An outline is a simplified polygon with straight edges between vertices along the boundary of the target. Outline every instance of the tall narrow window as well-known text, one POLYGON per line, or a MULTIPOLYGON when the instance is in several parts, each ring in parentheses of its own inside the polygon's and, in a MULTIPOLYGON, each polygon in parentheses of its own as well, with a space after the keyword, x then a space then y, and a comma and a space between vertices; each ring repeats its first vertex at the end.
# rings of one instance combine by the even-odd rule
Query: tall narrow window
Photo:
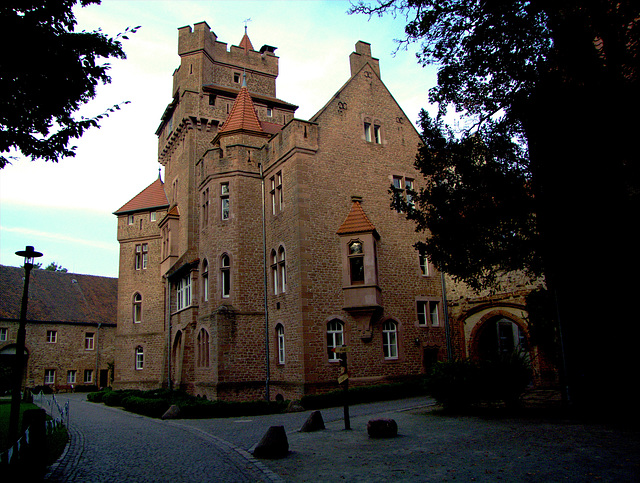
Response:
POLYGON ((203 327, 199 332, 197 338, 197 365, 200 367, 209 367, 209 334, 203 327))
POLYGON ((282 293, 286 292, 286 272, 285 255, 285 251, 283 247, 280 247, 278 253, 278 276, 280 283, 280 292, 282 293))
POLYGON ((361 241, 357 240, 349 243, 349 254, 350 280, 352 285, 364 283, 364 256, 363 245, 361 241))
POLYGON ((141 346, 137 346, 135 352, 135 369, 138 370, 142 370, 144 366, 144 350, 141 346))
POLYGON ((6 328, 0 328, 0 342, 3 342, 8 340, 8 329, 6 328))
POLYGON ((420 256, 419 254, 419 261, 421 273, 424 276, 430 276, 431 274, 429 266, 429 261, 426 255, 421 254, 420 256))
POLYGON ((278 207, 279 211, 283 211, 283 197, 282 178, 282 174, 283 173, 279 172, 276 175, 276 191, 278 202, 278 207))
POLYGON ((379 125, 374 125, 374 140, 376 144, 382 144, 381 139, 381 130, 379 125))
POLYGON ((133 297, 133 323, 140 323, 142 319, 142 297, 140 293, 135 293, 133 297))
POLYGON ((69 370, 67 373, 67 383, 70 384, 75 384, 77 381, 77 371, 75 370, 69 370))
POLYGON ((430 325, 437 328, 440 324, 439 307, 440 306, 438 301, 417 301, 417 306, 418 322, 420 326, 426 326, 430 325))
POLYGON ((343 346, 344 344, 343 323, 336 319, 330 321, 327 325, 327 342, 328 358, 330 361, 335 360, 339 360, 339 355, 334 352, 334 348, 343 346))
POLYGON ((202 226, 204 227, 208 225, 209 213, 209 188, 207 188, 203 191, 202 196, 202 226))
POLYGON ((229 183, 221 183, 221 216, 222 220, 227 220, 230 216, 230 205, 229 196, 230 192, 229 183))
POLYGON ((223 298, 228 298, 230 295, 230 285, 231 281, 230 276, 230 263, 228 255, 224 254, 221 259, 221 294, 223 298))
POLYGON ((271 184, 271 188, 270 192, 271 196, 272 214, 275 215, 276 213, 276 205, 277 207, 276 200, 276 183, 275 176, 270 179, 271 184))
POLYGON ((383 325, 383 350, 385 359, 397 359, 398 355, 397 336, 397 324, 391 321, 386 321, 383 325))
POLYGON ((148 263, 148 246, 147 242, 142 244, 135 244, 135 270, 147 269, 148 263))
POLYGON ((430 315, 430 319, 431 325, 435 327, 440 325, 439 316, 439 303, 436 301, 431 301, 429 304, 430 315))
POLYGON ((94 350, 95 333, 91 332, 87 332, 86 334, 85 332, 85 345, 84 343, 85 350, 94 350))
POLYGON ((278 268, 278 263, 276 251, 272 249, 271 256, 271 266, 273 286, 273 292, 276 296, 279 292, 278 268))
POLYGON ((277 347, 278 359, 278 364, 285 364, 285 337, 284 328, 282 324, 278 324, 276 328, 277 347))
POLYGON ((405 179, 405 194, 407 203, 411 209, 412 208, 414 207, 413 195, 412 194, 414 188, 414 184, 413 180, 406 178, 405 179))
POLYGON ((368 122, 364 122, 364 133, 365 139, 367 142, 371 142, 372 138, 371 125, 372 124, 368 122))
POLYGON ((84 371, 84 378, 83 382, 86 383, 92 383, 93 381, 93 370, 89 369, 84 371))
POLYGON ((208 267, 208 263, 206 259, 203 262, 202 286, 202 290, 203 292, 202 297, 204 302, 208 301, 209 285, 208 267))

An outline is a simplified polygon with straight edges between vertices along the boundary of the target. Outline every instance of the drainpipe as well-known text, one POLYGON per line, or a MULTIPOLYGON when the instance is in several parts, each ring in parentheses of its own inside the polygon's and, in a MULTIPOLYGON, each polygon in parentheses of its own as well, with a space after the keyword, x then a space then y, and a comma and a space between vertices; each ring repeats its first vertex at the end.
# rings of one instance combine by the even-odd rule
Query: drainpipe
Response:
POLYGON ((265 397, 266 401, 270 401, 270 367, 269 360, 270 356, 269 351, 269 329, 267 291, 267 259, 266 236, 265 202, 265 188, 263 168, 262 163, 259 164, 261 184, 262 206, 262 229, 263 251, 263 274, 264 296, 265 329, 265 359, 266 369, 265 392, 265 397))
POLYGON ((171 374, 171 315, 170 311, 171 305, 171 284, 168 278, 165 276, 164 278, 166 286, 165 289, 165 313, 166 327, 168 328, 167 337, 167 377, 168 389, 171 390, 173 389, 171 374))
POLYGON ((99 367, 100 345, 100 331, 102 324, 103 323, 98 323, 98 325, 96 335, 96 363, 95 378, 94 382, 97 387, 99 388, 99 367))
POLYGON ((447 359, 449 362, 453 361, 452 345, 451 338, 449 322, 448 310, 448 306, 446 294, 446 289, 445 276, 444 272, 441 272, 442 300, 443 298, 443 310, 445 322, 445 333, 447 349, 447 359))

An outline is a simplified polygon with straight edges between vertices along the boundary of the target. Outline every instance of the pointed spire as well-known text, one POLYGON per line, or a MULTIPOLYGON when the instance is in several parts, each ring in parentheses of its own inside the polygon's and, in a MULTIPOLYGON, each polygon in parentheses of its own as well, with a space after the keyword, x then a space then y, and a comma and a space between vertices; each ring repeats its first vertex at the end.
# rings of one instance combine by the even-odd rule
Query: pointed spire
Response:
POLYGON ((349 234, 369 232, 375 232, 376 228, 375 227, 368 218, 361 206, 361 197, 353 196, 352 199, 353 203, 350 212, 345 220, 336 233, 340 235, 343 234, 349 234))
POLYGON ((220 133, 239 130, 263 133, 264 132, 258 119, 253 102, 246 86, 246 76, 243 80, 243 84, 237 97, 233 105, 230 113, 219 132, 220 133))
MULTIPOLYGON (((250 50, 254 50, 253 46, 248 36, 247 31, 247 26, 245 22, 245 30, 244 35, 239 45, 239 47, 244 48, 246 54, 250 50)), ((250 19, 246 20, 249 21, 250 19)))

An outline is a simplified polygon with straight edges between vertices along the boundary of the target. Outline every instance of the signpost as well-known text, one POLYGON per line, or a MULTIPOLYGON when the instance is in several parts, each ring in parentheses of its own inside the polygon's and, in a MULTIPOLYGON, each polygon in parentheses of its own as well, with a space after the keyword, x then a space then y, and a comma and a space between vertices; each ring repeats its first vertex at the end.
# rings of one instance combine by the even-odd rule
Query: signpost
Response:
POLYGON ((344 391, 344 418, 345 430, 350 430, 350 422, 348 400, 348 388, 349 374, 347 366, 347 354, 350 349, 346 346, 339 347, 335 347, 333 351, 340 356, 340 372, 337 383, 343 385, 344 391))

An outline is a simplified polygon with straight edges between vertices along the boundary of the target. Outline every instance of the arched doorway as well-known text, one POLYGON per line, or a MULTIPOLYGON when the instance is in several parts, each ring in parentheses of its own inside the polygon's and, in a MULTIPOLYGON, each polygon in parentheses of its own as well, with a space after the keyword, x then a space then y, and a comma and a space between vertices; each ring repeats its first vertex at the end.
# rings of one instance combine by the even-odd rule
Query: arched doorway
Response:
POLYGON ((522 327, 514 321, 504 316, 498 316, 487 320, 480 326, 473 342, 474 354, 478 359, 489 359, 494 357, 513 353, 515 351, 528 351, 528 346, 526 333, 522 327))

